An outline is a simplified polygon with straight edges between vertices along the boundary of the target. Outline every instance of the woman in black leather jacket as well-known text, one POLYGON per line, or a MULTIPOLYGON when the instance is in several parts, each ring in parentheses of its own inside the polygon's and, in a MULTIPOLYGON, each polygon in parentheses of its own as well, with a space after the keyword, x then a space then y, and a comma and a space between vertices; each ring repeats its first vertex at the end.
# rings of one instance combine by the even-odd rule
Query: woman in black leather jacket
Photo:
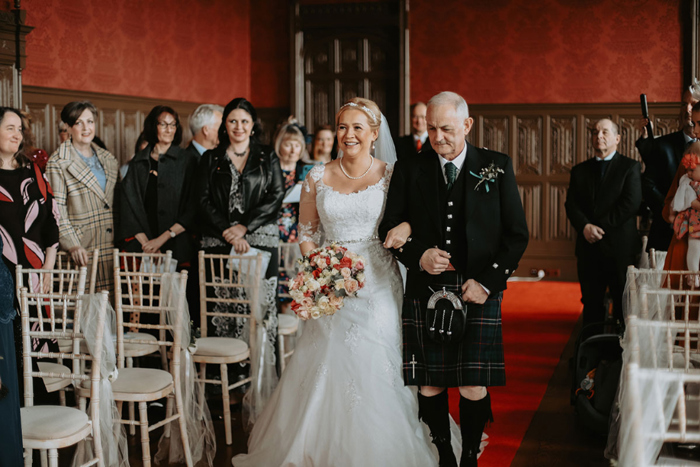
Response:
POLYGON ((207 253, 230 253, 232 245, 237 253, 246 253, 251 247, 270 252, 272 256, 266 272, 266 278, 277 276, 278 266, 278 245, 279 239, 277 220, 284 194, 283 178, 278 157, 272 148, 259 143, 256 136, 260 133, 256 110, 245 98, 236 98, 225 107, 219 133, 219 143, 216 148, 203 154, 197 173, 197 191, 201 206, 201 246, 207 253))

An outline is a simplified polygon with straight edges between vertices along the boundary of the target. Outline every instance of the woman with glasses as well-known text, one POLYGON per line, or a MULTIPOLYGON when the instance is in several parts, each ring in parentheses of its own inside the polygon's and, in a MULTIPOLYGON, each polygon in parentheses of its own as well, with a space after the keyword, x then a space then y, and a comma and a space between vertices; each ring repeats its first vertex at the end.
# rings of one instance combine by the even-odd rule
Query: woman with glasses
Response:
POLYGON ((146 148, 138 152, 129 163, 129 169, 121 185, 117 221, 117 237, 128 252, 156 253, 171 250, 180 267, 187 267, 191 262, 194 251, 192 237, 185 231, 192 230, 196 207, 191 189, 197 161, 190 153, 179 146, 182 139, 182 129, 177 111, 167 106, 155 106, 144 121, 144 135, 148 144, 146 148))
POLYGON ((118 171, 118 162, 111 154, 94 143, 97 111, 94 105, 88 101, 69 102, 61 111, 61 120, 67 124, 69 136, 50 157, 46 169, 46 174, 53 189, 60 213, 59 230, 59 242, 62 249, 68 252, 75 263, 80 266, 87 266, 90 249, 99 248, 100 254, 96 290, 111 290, 113 274, 112 263, 114 204, 114 193, 118 171))

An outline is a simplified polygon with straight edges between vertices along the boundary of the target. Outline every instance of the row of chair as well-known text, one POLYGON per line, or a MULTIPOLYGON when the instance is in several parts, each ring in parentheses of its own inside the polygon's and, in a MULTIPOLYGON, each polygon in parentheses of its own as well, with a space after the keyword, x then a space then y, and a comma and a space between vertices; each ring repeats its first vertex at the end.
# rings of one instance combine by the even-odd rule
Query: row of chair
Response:
MULTIPOLYGON (((134 435, 136 426, 141 428, 143 465, 151 466, 149 433, 164 425, 166 438, 170 433, 170 422, 178 421, 186 465, 192 465, 180 391, 180 347, 187 348, 191 342, 182 342, 183 334, 189 335, 189 321, 185 298, 187 271, 182 271, 175 283, 164 287, 165 277, 173 283, 173 261, 170 253, 148 255, 124 253, 114 250, 114 293, 115 317, 107 317, 107 321, 116 320, 116 351, 119 376, 111 385, 120 415, 123 402, 129 404, 129 418, 121 421, 134 435), (149 426, 147 403, 167 397, 166 419, 149 426), (162 369, 134 368, 133 362, 135 358, 159 353, 162 369), (154 314, 156 319, 125 322, 125 314, 154 314), (138 404, 139 420, 135 422, 134 405, 138 404), (163 295, 166 288, 170 296, 163 295)), ((95 367, 100 357, 89 352, 79 325, 80 303, 86 288, 93 293, 99 251, 93 251, 89 265, 90 279, 86 286, 87 268, 76 268, 67 256, 59 255, 56 271, 17 269, 17 281, 23 317, 23 331, 25 350, 25 382, 25 405, 31 409, 32 377, 42 377, 49 391, 64 389, 73 384, 83 415, 87 399, 98 400, 95 367), (29 348, 32 339, 58 339, 59 353, 33 351, 29 348), (32 371, 31 358, 53 358, 56 363, 39 362, 39 371, 32 371), (43 294, 38 287, 48 274, 52 289, 43 294), (73 362, 72 369, 62 365, 65 360, 73 362), (92 361, 92 367, 87 374, 85 364, 92 361)), ((227 445, 232 442, 229 400, 229 391, 250 382, 251 376, 229 385, 227 366, 236 363, 249 363, 251 348, 255 347, 256 323, 249 313, 226 313, 214 304, 237 304, 251 310, 260 304, 261 256, 208 255, 201 251, 198 259, 202 336, 191 349, 192 360, 199 365, 199 376, 196 380, 202 400, 206 383, 222 385, 226 439, 227 445), (209 336, 207 330, 209 318, 223 315, 249 320, 249 340, 209 336), (206 378, 207 364, 219 364, 221 372, 220 380, 206 378), (235 293, 222 293, 222 289, 235 290, 235 293)), ((25 431, 23 414, 23 433, 27 441, 27 465, 31 465, 32 449, 48 450, 50 465, 55 465, 57 449, 74 443, 88 433, 95 439, 98 414, 94 413, 96 405, 93 401, 89 419, 90 429, 84 428, 83 418, 67 425, 74 427, 83 426, 85 431, 76 432, 47 444, 48 431, 25 431)), ((280 319, 279 336, 295 334, 298 323, 296 317, 280 319)), ((280 339, 278 353, 282 369, 285 356, 284 342, 280 339)), ((36 427, 45 424, 43 420, 35 420, 27 414, 27 423, 36 427)), ((95 442, 95 459, 100 458, 97 448, 100 442, 95 442)), ((103 299, 106 310, 107 296, 103 291, 103 299)), ((58 412, 76 410, 65 407, 58 412)), ((60 399, 65 406, 65 394, 60 399)))

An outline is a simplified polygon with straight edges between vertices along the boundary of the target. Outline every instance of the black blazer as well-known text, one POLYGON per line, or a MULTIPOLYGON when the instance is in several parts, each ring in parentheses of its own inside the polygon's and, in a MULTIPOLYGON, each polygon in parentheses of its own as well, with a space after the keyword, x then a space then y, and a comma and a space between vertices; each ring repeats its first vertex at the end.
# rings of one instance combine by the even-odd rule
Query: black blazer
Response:
MULTIPOLYGON (((397 139, 396 141, 397 161, 407 157, 414 156, 417 154, 414 138, 412 134, 407 135, 397 139)), ((432 149, 429 138, 427 138, 421 149, 421 153, 425 153, 429 150, 432 149)))
MULTIPOLYGON (((270 147, 251 141, 250 146, 250 154, 241 175, 244 212, 238 222, 246 227, 250 233, 261 226, 276 223, 284 194, 284 182, 278 157, 270 147)), ((197 169, 196 182, 196 191, 200 206, 201 218, 201 231, 203 235, 215 237, 223 240, 222 233, 232 225, 233 219, 229 210, 229 197, 232 180, 231 171, 231 163, 226 154, 226 148, 218 147, 204 153, 197 169)))
MULTIPOLYGON (((165 154, 160 155, 158 170, 158 226, 164 230, 179 222, 187 231, 193 230, 196 210, 196 201, 193 195, 193 184, 197 161, 189 152, 179 146, 171 145, 165 154)), ((136 154, 129 163, 129 169, 118 191, 119 203, 117 218, 117 240, 124 241, 143 231, 150 240, 164 232, 151 232, 144 204, 150 168, 149 158, 153 146, 149 146, 136 154)), ((181 262, 190 260, 194 251, 190 236, 183 233, 166 243, 161 251, 173 250, 173 256, 181 262)))
POLYGON ((570 182, 565 205, 568 219, 578 234, 576 242, 576 256, 599 254, 620 260, 623 265, 633 264, 642 245, 636 225, 636 216, 642 200, 641 189, 641 164, 616 152, 601 181, 597 182, 599 175, 596 159, 592 158, 575 166, 571 171, 570 182), (591 245, 583 236, 583 228, 589 223, 601 227, 605 232, 603 239, 591 245))
POLYGON ((199 160, 204 155, 199 153, 199 152, 192 142, 190 142, 190 143, 185 149, 191 154, 199 161, 199 160))
MULTIPOLYGON (((475 147, 467 142, 467 155, 462 171, 466 171, 466 225, 464 226, 467 240, 467 269, 459 272, 476 280, 495 294, 505 289, 508 277, 515 271, 528 243, 529 233, 514 174, 511 160, 507 155, 475 147), (504 170, 493 183, 489 183, 489 192, 483 185, 474 190, 479 180, 469 172, 477 174, 491 163, 504 170)), ((379 228, 380 237, 384 240, 389 230, 404 221, 408 221, 412 228, 411 240, 402 247, 391 251, 408 269, 406 296, 420 296, 437 277, 419 270, 419 261, 425 250, 441 243, 443 219, 440 214, 439 185, 441 169, 437 154, 431 149, 418 155, 399 160, 395 165, 388 194, 384 217, 379 228)))
POLYGON ((672 226, 663 220, 662 213, 665 198, 671 186, 685 149, 686 143, 682 130, 656 138, 641 138, 637 140, 636 145, 645 164, 645 170, 642 176, 642 192, 644 200, 653 213, 653 219, 649 234, 648 247, 660 250, 667 250, 673 234, 672 226))

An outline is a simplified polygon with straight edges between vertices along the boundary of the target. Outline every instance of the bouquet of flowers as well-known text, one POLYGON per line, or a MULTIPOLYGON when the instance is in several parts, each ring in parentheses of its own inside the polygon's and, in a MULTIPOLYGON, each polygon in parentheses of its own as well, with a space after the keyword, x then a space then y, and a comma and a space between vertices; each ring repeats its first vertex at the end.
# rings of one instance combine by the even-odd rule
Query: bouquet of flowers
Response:
POLYGON ((356 296, 358 290, 364 286, 364 258, 349 251, 340 245, 332 244, 330 246, 314 249, 298 260, 300 267, 299 272, 290 287, 290 294, 293 299, 291 307, 301 320, 316 319, 324 315, 332 315, 343 306, 344 296, 356 296))

